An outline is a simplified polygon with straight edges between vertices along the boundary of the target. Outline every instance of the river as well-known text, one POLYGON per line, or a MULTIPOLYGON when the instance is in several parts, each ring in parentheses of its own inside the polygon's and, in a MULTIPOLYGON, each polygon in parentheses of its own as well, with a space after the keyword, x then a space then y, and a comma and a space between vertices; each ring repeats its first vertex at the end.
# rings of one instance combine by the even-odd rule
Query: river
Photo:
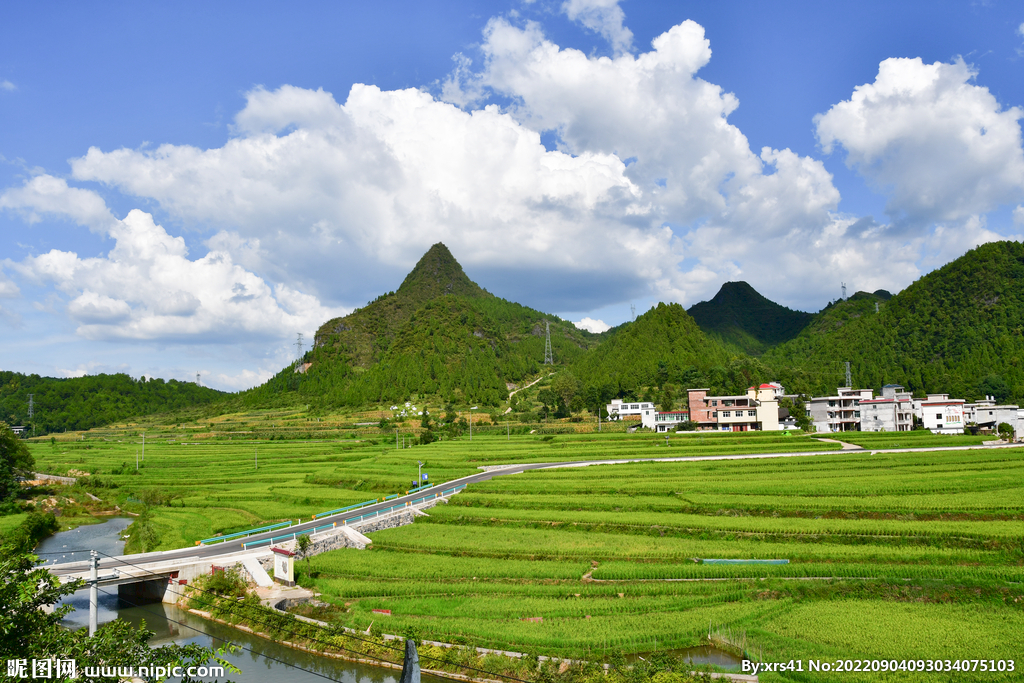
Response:
MULTIPOLYGON (((293 649, 221 624, 205 620, 177 607, 160 603, 133 606, 118 598, 116 588, 99 588, 98 623, 102 624, 120 618, 154 632, 149 644, 155 645, 196 643, 205 647, 218 648, 230 643, 242 647, 238 653, 226 654, 224 658, 239 668, 243 673, 225 676, 237 683, 320 683, 326 678, 347 683, 398 683, 398 671, 319 656, 293 649)), ((90 548, 111 555, 122 554, 124 543, 120 536, 132 519, 114 518, 105 523, 85 526, 55 535, 42 541, 36 549, 42 560, 63 562, 88 559, 90 548)), ((65 620, 67 627, 75 629, 88 627, 89 611, 89 590, 85 589, 65 598, 64 603, 76 608, 65 620)), ((446 679, 423 675, 424 683, 451 683, 446 679)), ((398 662, 402 655, 395 652, 398 662)))

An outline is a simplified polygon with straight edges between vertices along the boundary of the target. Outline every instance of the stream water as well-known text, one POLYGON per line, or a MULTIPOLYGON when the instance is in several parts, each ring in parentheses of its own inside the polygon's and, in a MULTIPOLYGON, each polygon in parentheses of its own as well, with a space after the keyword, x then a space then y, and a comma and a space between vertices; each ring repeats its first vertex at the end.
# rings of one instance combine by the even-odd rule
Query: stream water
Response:
MULTIPOLYGON (((154 632, 149 644, 156 646, 172 643, 197 643, 206 647, 219 648, 229 643, 242 647, 240 651, 223 657, 242 670, 242 674, 230 674, 226 677, 238 683, 315 683, 327 679, 352 683, 397 683, 399 671, 313 655, 213 622, 205 620, 177 607, 160 603, 133 605, 119 598, 115 587, 99 588, 97 621, 101 624, 120 618, 154 632)), ((132 519, 114 518, 105 523, 85 526, 55 535, 41 542, 35 551, 46 563, 88 559, 91 548, 110 555, 121 554, 124 544, 121 535, 132 519)), ((76 608, 65 620, 65 624, 72 629, 87 627, 89 616, 89 590, 84 588, 62 601, 76 608)), ((447 679, 423 675, 424 682, 441 683, 447 679)), ((395 661, 401 661, 402 654, 397 652, 395 661)))
MULTIPOLYGON (((149 644, 156 646, 171 643, 197 643, 205 647, 218 648, 230 643, 242 647, 241 651, 224 656, 243 672, 226 677, 238 683, 311 683, 327 679, 355 683, 398 683, 398 671, 309 654, 214 622, 207 621, 177 607, 160 603, 133 605, 118 598, 116 588, 99 588, 98 624, 120 618, 154 632, 149 644)), ((132 519, 114 518, 107 522, 59 533, 41 542, 35 551, 46 563, 88 559, 91 548, 110 555, 121 554, 124 544, 121 535, 132 519)), ((715 648, 699 647, 674 652, 689 657, 694 664, 708 663, 726 667, 739 667, 739 658, 715 648)), ((76 608, 65 620, 67 627, 75 629, 88 627, 89 609, 88 588, 67 597, 63 602, 76 608)), ((441 683, 449 680, 423 675, 424 683, 441 683)), ((396 653, 396 661, 400 661, 401 653, 396 653)))

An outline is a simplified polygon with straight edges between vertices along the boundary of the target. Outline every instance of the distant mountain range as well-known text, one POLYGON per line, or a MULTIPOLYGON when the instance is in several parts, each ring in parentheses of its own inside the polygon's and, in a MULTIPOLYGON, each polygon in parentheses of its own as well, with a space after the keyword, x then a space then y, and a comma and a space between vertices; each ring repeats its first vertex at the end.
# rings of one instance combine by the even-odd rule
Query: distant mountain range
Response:
POLYGON ((312 364, 303 376, 288 368, 265 386, 247 393, 256 401, 292 391, 348 405, 396 401, 415 393, 437 394, 450 399, 495 403, 505 397, 506 387, 538 372, 543 358, 544 323, 550 323, 556 364, 574 374, 581 392, 593 397, 656 395, 665 386, 706 386, 717 392, 738 392, 755 383, 779 379, 791 391, 812 394, 830 393, 845 382, 845 362, 849 360, 855 386, 876 388, 894 382, 916 392, 948 392, 968 399, 989 394, 1003 400, 1024 400, 1024 246, 1014 241, 985 244, 922 278, 895 296, 884 290, 861 292, 831 303, 816 314, 795 311, 766 299, 745 282, 727 282, 714 298, 685 310, 677 304, 661 304, 632 321, 595 336, 556 317, 494 297, 471 281, 445 246, 439 243, 428 251, 396 292, 385 294, 364 308, 324 324, 306 361, 312 364))
POLYGON ((11 426, 34 426, 37 434, 73 430, 82 430, 156 413, 165 413, 213 403, 228 398, 230 394, 187 382, 158 379, 135 379, 125 374, 103 374, 74 378, 50 378, 0 370, 0 420, 11 426), (29 417, 30 394, 34 415, 29 417))
POLYGON ((473 282, 443 243, 432 246, 398 288, 346 316, 325 322, 316 334, 313 347, 298 364, 288 366, 263 385, 233 396, 187 383, 139 382, 123 374, 60 380, 0 372, 0 420, 25 422, 28 392, 34 394, 39 430, 84 429, 137 415, 223 401, 228 405, 263 406, 303 403, 324 407, 382 405, 426 394, 447 402, 500 406, 510 387, 542 373, 546 334, 549 327, 556 370, 573 378, 578 396, 586 396, 588 407, 616 396, 666 399, 688 387, 709 387, 713 392, 734 393, 764 381, 780 380, 789 391, 821 395, 845 383, 845 362, 850 361, 854 386, 869 389, 895 382, 914 392, 944 392, 970 399, 986 395, 1013 402, 1024 402, 1024 245, 1010 241, 986 244, 923 277, 895 296, 881 290, 831 302, 815 315, 792 310, 768 300, 744 282, 727 282, 714 298, 685 310, 678 304, 660 304, 637 318, 599 335, 577 329, 571 322, 494 296, 473 282))
POLYGON ((876 388, 887 383, 896 383, 916 392, 947 392, 963 399, 993 394, 998 400, 1024 400, 1024 244, 1007 240, 983 245, 921 278, 895 296, 861 293, 826 307, 794 338, 767 351, 761 359, 803 390, 817 392, 833 389, 843 378, 842 362, 850 361, 855 386, 876 388))

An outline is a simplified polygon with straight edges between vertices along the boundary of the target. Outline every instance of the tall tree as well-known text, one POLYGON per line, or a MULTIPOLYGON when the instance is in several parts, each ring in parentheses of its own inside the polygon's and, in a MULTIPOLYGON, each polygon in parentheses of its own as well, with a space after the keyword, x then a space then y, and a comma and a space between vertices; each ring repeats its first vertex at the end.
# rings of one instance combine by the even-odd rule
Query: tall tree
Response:
POLYGON ((19 489, 15 476, 19 472, 28 472, 34 465, 34 460, 26 445, 13 432, 5 423, 0 422, 0 510, 11 507, 11 503, 16 496, 19 489))

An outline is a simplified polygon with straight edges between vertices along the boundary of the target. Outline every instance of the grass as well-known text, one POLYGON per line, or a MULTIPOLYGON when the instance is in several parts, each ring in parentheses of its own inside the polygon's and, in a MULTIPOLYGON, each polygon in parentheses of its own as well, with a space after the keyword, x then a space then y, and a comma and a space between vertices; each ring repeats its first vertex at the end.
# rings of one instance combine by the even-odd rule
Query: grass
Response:
MULTIPOLYGON (((474 473, 484 464, 694 456, 695 462, 634 463, 534 471, 477 484, 410 526, 374 533, 372 549, 334 551, 297 564, 298 579, 332 603, 325 617, 340 624, 487 647, 592 659, 680 648, 712 641, 769 661, 814 657, 1012 657, 1020 651, 1024 602, 1024 455, 1015 450, 928 451, 955 442, 931 435, 898 435, 924 447, 907 453, 875 453, 877 435, 862 434, 866 451, 847 451, 805 435, 757 434, 674 435, 666 448, 664 436, 637 434, 488 434, 397 450, 392 433, 334 429, 332 441, 240 441, 221 436, 182 442, 178 428, 147 432, 146 462, 134 473, 135 436, 111 432, 82 441, 32 445, 39 467, 47 471, 85 470, 100 496, 148 510, 158 549, 189 545, 202 538, 344 506, 407 490, 420 460, 435 483, 474 473), (828 451, 823 456, 711 461, 706 457, 740 453, 828 451), (694 558, 765 558, 790 560, 779 566, 699 564, 694 558)), ((798 678, 768 673, 761 680, 888 680, 884 675, 798 678)), ((996 674, 990 680, 1014 680, 1010 674, 996 674)), ((299 423, 301 414, 276 417, 299 423)))

